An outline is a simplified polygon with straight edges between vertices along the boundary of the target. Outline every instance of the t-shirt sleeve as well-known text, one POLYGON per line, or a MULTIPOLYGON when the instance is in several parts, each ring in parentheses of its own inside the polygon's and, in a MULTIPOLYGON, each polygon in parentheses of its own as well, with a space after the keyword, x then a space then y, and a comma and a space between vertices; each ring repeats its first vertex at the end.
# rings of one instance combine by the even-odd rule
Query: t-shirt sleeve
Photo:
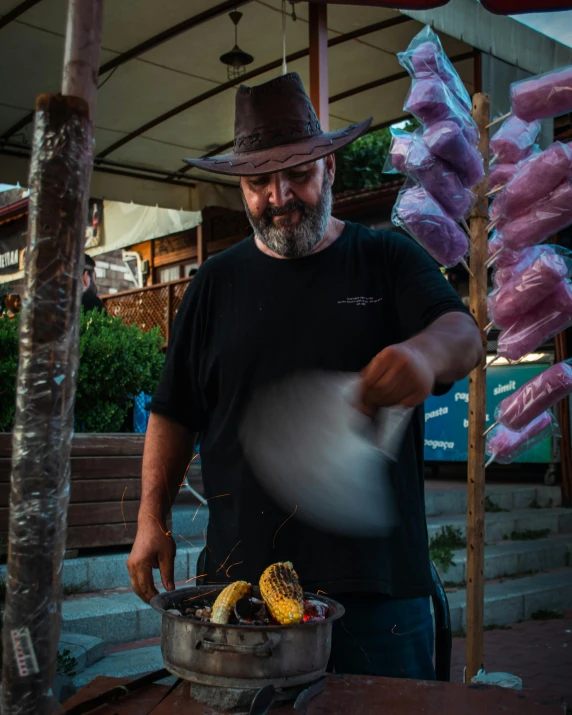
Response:
POLYGON ((391 233, 388 241, 390 245, 387 265, 390 273, 389 280, 393 287, 393 300, 400 327, 401 340, 407 340, 427 328, 442 315, 453 312, 470 313, 456 292, 441 272, 440 267, 414 239, 395 233, 391 233))
POLYGON ((199 272, 190 283, 185 292, 171 329, 165 362, 159 383, 151 404, 151 411, 173 419, 195 433, 204 430, 206 412, 204 398, 200 386, 201 355, 206 315, 206 292, 203 277, 199 272))

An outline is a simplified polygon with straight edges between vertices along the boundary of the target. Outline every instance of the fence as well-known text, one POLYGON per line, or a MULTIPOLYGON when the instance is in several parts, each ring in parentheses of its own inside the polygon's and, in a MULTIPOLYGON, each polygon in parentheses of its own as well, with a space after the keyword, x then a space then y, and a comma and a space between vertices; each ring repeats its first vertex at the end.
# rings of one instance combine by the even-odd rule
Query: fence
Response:
POLYGON ((187 277, 174 281, 133 289, 119 293, 102 297, 106 309, 109 315, 121 317, 126 324, 135 324, 145 332, 158 325, 167 345, 169 339, 170 329, 186 288, 192 277, 187 277))

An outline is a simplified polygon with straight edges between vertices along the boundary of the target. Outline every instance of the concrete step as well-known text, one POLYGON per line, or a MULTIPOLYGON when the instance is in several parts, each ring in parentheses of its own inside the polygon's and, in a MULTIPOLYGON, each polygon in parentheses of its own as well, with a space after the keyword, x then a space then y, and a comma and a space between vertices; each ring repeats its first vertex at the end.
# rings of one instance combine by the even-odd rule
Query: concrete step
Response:
POLYGON ((73 678, 74 684, 78 690, 86 685, 98 676, 105 676, 135 679, 149 672, 157 670, 163 667, 163 662, 159 645, 153 645, 128 650, 124 650, 108 654, 101 660, 73 678))
POLYGON ((105 643, 98 637, 75 633, 62 633, 60 639, 58 650, 59 653, 75 661, 73 668, 77 676, 100 661, 104 656, 105 643))
MULTIPOLYGON (((491 543, 510 539, 512 532, 523 532, 529 530, 539 530, 548 529, 550 533, 572 533, 572 509, 559 508, 536 509, 536 508, 494 513, 485 513, 485 542, 491 543)), ((460 530, 463 538, 466 534, 466 515, 462 514, 434 516, 427 518, 427 523, 429 539, 440 533, 444 527, 449 526, 460 530)))
MULTIPOLYGON (((126 565, 128 552, 92 556, 87 556, 64 560, 63 566, 63 580, 64 596, 70 596, 82 593, 90 593, 108 589, 126 588, 130 586, 130 580, 126 565)), ((175 581, 185 581, 196 574, 196 562, 204 543, 201 538, 194 541, 192 546, 176 535, 174 537, 177 544, 177 553, 175 561, 175 581)), ((2 565, 0 569, 0 579, 5 580, 6 565, 2 565)))
POLYGON ((198 538, 204 541, 205 535, 205 531, 208 524, 208 517, 209 513, 208 506, 198 506, 196 502, 190 503, 178 502, 173 505, 172 512, 172 534, 177 541, 184 538, 188 539, 194 543, 198 538))
MULTIPOLYGON (((485 584, 484 625, 511 625, 520 621, 530 619, 533 613, 540 610, 565 610, 572 607, 572 568, 565 568, 516 579, 501 580, 485 584)), ((466 593, 464 589, 448 595, 453 632, 466 628, 466 593)))
MULTIPOLYGON (((560 534, 532 541, 505 541, 485 546, 485 566, 484 573, 486 579, 495 579, 507 576, 528 575, 533 572, 557 569, 572 565, 572 534, 560 534)), ((454 564, 447 569, 437 565, 442 581, 457 584, 466 582, 466 549, 453 550, 453 560, 454 564)))
MULTIPOLYGON (((494 504, 503 509, 516 510, 527 509, 537 505, 543 508, 556 507, 561 506, 561 487, 535 486, 488 485, 486 489, 486 494, 494 504)), ((430 482, 426 482, 425 503, 427 517, 442 515, 460 514, 466 512, 467 504, 467 488, 436 490, 430 489, 430 482)))

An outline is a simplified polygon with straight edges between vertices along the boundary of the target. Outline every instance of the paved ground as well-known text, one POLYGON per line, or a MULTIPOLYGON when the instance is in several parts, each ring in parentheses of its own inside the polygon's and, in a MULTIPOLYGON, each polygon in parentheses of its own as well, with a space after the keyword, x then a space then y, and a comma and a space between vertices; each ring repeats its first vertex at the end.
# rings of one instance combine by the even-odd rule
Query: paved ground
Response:
MULTIPOLYGON (((572 705, 572 610, 566 612, 563 619, 540 621, 527 621, 515 625, 509 630, 494 630, 485 632, 485 668, 487 672, 507 672, 521 677, 525 688, 539 689, 551 695, 564 697, 572 705)), ((465 659, 465 638, 454 638, 453 644, 451 681, 462 682, 465 659)))
MULTIPOLYGON (((485 632, 485 669, 489 672, 507 672, 523 678, 523 687, 541 690, 548 695, 563 697, 572 705, 572 610, 566 612, 563 619, 540 621, 528 621, 515 625, 509 629, 494 630, 485 632)), ((453 645, 451 681, 462 682, 465 659, 465 638, 454 638, 453 645)), ((135 648, 159 644, 160 638, 154 638, 122 645, 108 647, 105 653, 114 653, 135 648)))

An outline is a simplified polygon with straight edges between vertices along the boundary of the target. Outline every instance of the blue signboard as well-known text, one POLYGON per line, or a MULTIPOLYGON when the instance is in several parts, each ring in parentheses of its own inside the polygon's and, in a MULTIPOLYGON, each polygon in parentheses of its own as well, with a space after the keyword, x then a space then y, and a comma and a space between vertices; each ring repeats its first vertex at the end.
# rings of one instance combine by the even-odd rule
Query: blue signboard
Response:
MULTIPOLYGON (((425 461, 467 461, 468 455, 468 378, 455 384, 450 392, 440 397, 431 396, 425 403, 425 461)), ((492 366, 487 369, 487 426, 493 425, 495 409, 501 401, 531 379, 549 367, 546 363, 532 365, 492 366)), ((551 439, 547 439, 521 457, 516 461, 531 463, 547 463, 551 461, 552 455, 551 439)))

